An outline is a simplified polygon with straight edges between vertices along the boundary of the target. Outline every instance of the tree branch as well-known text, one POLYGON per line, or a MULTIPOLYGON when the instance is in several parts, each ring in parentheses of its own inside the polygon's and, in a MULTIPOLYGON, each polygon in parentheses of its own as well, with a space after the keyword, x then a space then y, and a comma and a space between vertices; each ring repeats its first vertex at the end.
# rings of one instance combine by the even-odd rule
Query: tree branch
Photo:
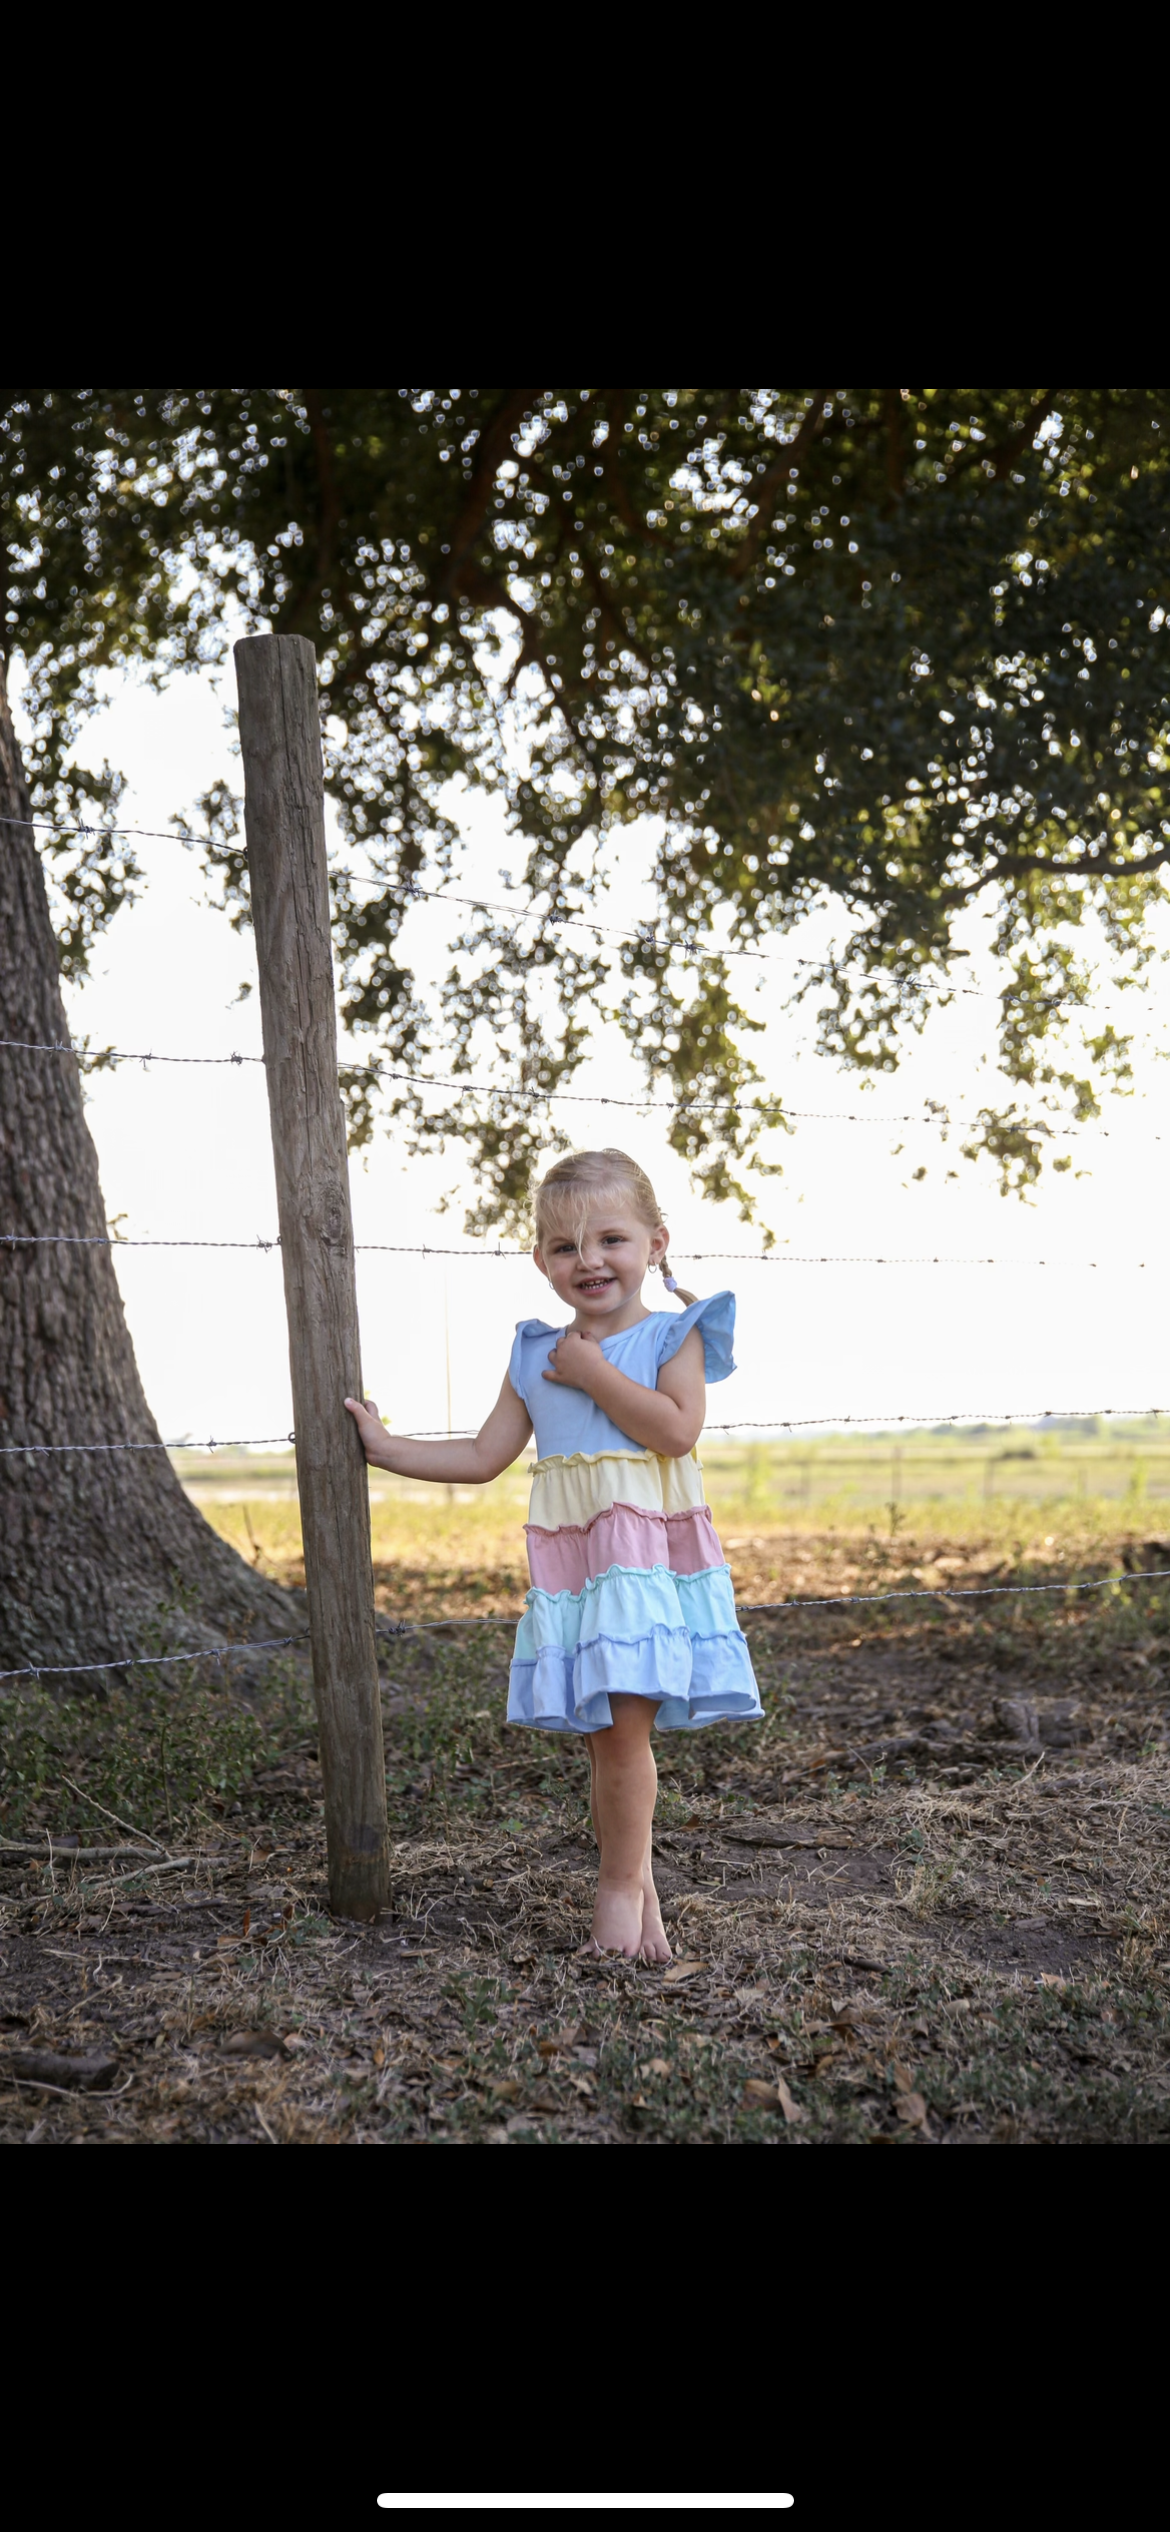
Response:
POLYGON ((777 456, 756 487, 756 510, 747 532, 736 550, 731 568, 732 578, 742 578, 753 567, 766 526, 766 512, 770 507, 779 484, 800 467, 809 448, 824 429, 826 419, 825 406, 826 390, 814 390, 812 401, 792 439, 781 444, 777 456))
POLYGON ((605 484, 619 518, 629 533, 650 544, 663 544, 666 540, 664 532, 650 527, 649 523, 634 510, 620 467, 621 433, 625 410, 626 390, 610 390, 607 405, 610 425, 603 458, 605 484))
POLYGON ((962 451, 947 470, 947 482, 953 482, 960 473, 974 464, 989 461, 994 465, 997 477, 1003 478, 1053 407, 1058 390, 1046 390, 1024 420, 1006 440, 991 446, 985 442, 971 443, 962 451))
POLYGON ((952 882, 940 892, 948 902, 965 901, 998 879, 1014 877, 1032 871, 1040 871, 1054 878, 1081 876, 1116 879, 1137 877, 1170 864, 1170 843, 1155 852, 1143 856, 1140 860, 1118 861, 1113 858, 1087 853, 1067 861, 1058 861, 1042 854, 1007 854, 995 858, 988 867, 968 882, 952 882))
POLYGON ((336 548, 336 538, 340 515, 340 506, 333 466, 331 445, 320 390, 305 388, 304 393, 306 415, 309 423, 321 495, 319 520, 316 586, 320 590, 329 580, 336 548))
POLYGON ((479 439, 462 507, 453 529, 449 556, 445 557, 432 578, 431 595, 436 600, 455 584, 467 555, 482 529, 500 465, 510 450, 515 429, 544 390, 533 388, 507 391, 503 402, 479 439))

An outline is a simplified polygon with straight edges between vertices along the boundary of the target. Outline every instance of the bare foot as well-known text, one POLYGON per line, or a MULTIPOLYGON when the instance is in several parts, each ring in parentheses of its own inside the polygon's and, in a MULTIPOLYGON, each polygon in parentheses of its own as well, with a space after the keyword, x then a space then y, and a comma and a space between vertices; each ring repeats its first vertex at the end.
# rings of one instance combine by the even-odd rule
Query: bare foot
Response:
POLYGON ((600 1952, 617 1951, 627 1958, 637 1958, 642 1950, 643 1931, 643 1894, 641 1888, 631 1891, 627 1886, 607 1884, 599 1879, 592 1921, 592 1939, 600 1952))
POLYGON ((670 1943, 665 1931, 651 1867, 648 1861, 643 1870, 642 1956, 647 1960, 658 1963, 669 1963, 673 1957, 670 1943))

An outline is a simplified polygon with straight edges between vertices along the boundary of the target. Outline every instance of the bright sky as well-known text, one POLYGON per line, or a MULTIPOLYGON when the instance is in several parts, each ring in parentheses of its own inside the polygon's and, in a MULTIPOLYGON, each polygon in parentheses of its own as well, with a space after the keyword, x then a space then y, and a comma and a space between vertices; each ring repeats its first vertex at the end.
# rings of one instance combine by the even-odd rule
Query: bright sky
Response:
MULTIPOLYGON (((813 1021, 779 1011, 789 974, 785 965, 746 970, 768 1028, 751 1052, 794 1109, 863 1112, 866 1123, 807 1122, 783 1148, 785 1176, 762 1189, 781 1255, 996 1258, 994 1267, 753 1263, 759 1234, 696 1198, 656 1119, 591 1107, 565 1110, 578 1141, 624 1143, 651 1173, 671 1226, 676 1268, 696 1291, 736 1290, 740 1372, 709 1399, 712 1421, 918 1417, 1170 1404, 1164 1355, 1165 1163, 1170 1157, 1170 1075, 1164 1057, 1170 968, 1143 999, 1138 1085, 1073 1145, 1081 1177, 1048 1178, 1029 1206, 1001 1198, 988 1167, 966 1163, 928 1129, 885 1127, 882 1116, 939 1097, 960 1113, 997 1094, 994 1074, 977 1068, 992 1039, 996 1005, 968 997, 932 1022, 898 1074, 870 1087, 809 1052, 813 1021), (702 1251, 740 1251, 742 1262, 693 1262, 702 1251), (920 1160, 930 1168, 922 1185, 906 1183, 920 1160)), ((436 1213, 443 1190, 468 1186, 456 1152, 418 1162, 384 1136, 352 1168, 356 1239, 460 1248, 447 1262, 410 1256, 358 1259, 365 1384, 399 1431, 446 1424, 445 1317, 449 1330, 453 1423, 475 1424, 497 1391, 517 1318, 546 1315, 547 1290, 528 1261, 486 1259, 461 1238, 461 1209, 436 1213)), ((128 1236, 250 1240, 275 1235, 276 1213, 264 1079, 260 1067, 189 1068, 122 1065, 90 1079, 88 1117, 99 1151, 107 1210, 128 1236)), ((288 1431, 291 1407, 279 1253, 121 1252, 117 1266, 147 1394, 166 1438, 261 1437, 288 1431)), ((98 1044, 194 1056, 260 1052, 259 997, 236 1001, 241 980, 256 977, 252 942, 207 905, 196 859, 175 842, 139 845, 150 886, 100 943, 91 982, 66 998, 71 1026, 98 1044)), ((160 697, 128 680, 86 732, 79 754, 120 764, 132 782, 121 812, 127 825, 162 826, 221 773, 239 783, 224 717, 235 691, 230 663, 221 680, 185 680, 160 697)), ((496 896, 501 868, 519 871, 524 856, 496 811, 478 802, 466 822, 475 885, 496 896)), ((603 920, 620 925, 649 907, 640 885, 650 838, 627 834, 603 920)), ((425 982, 444 972, 453 920, 440 906, 416 907, 406 934, 425 982)), ((643 1087, 617 1034, 603 1037, 580 1089, 630 1098, 643 1087)), ((821 946, 822 936, 773 944, 782 960, 821 946)), ((972 982, 992 981, 973 958, 972 982)))

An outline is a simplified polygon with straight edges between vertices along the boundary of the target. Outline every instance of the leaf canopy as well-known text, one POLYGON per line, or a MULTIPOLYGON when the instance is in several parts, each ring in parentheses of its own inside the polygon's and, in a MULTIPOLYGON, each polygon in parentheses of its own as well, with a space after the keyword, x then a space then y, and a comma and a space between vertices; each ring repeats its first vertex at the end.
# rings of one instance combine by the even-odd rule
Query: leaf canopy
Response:
MULTIPOLYGON (((998 1060, 1015 1093, 1006 1110, 984 1109, 966 1149, 995 1155, 1005 1188, 1030 1184, 1058 1127, 1096 1115, 1102 1086, 1127 1080, 1130 1040, 1091 1012, 1102 935, 1120 988, 1146 977, 1169 856, 1168 391, 1039 389, 416 389, 7 390, 0 404, 0 501, 8 646, 26 662, 33 792, 44 812, 92 831, 48 839, 65 965, 73 970, 140 874, 116 822, 121 777, 70 772, 67 755, 106 668, 137 659, 159 680, 222 655, 224 616, 315 640, 327 723, 327 783, 365 884, 334 875, 344 1017, 372 1046, 346 1082, 356 1140, 384 1107, 419 1141, 465 1140, 482 1189, 475 1226, 516 1227, 534 1154, 557 1139, 545 1101, 570 1084, 600 1013, 618 1017, 648 1085, 674 1101, 670 1135, 710 1194, 753 1202, 742 1168, 784 1108, 752 1066, 731 954, 766 951, 778 993, 813 995, 819 1046, 868 1073, 894 1070, 900 1042, 965 983, 967 910, 988 914, 1001 967, 998 1060), (499 792, 528 855, 517 905, 464 922, 436 1008, 424 1008, 400 938, 414 886, 457 889, 458 832, 441 798, 452 777, 499 792), (630 939, 591 929, 623 829, 642 816, 657 820, 654 922, 630 939), (498 1098, 461 1093, 439 1112, 419 1084, 380 1078, 427 1064, 457 1079, 494 1079, 498 1098), (782 940, 823 907, 837 916, 837 951, 802 964, 782 940)), ((239 802, 220 784, 201 803, 200 837, 237 922, 247 917, 239 802)))

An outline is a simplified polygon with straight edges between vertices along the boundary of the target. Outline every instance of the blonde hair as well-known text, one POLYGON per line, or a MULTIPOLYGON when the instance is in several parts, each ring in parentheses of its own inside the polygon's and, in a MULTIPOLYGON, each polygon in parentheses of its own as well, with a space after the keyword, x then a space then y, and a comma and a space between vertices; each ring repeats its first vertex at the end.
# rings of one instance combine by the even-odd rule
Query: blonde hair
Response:
MULTIPOLYGON (((554 1163, 532 1192, 536 1242, 543 1246, 558 1221, 568 1216, 580 1235, 588 1216, 609 1196, 626 1201, 648 1230, 665 1230, 658 1201, 648 1176, 630 1156, 615 1147, 571 1153, 554 1163)), ((693 1306, 697 1296, 675 1283, 672 1296, 685 1308, 693 1306)))

